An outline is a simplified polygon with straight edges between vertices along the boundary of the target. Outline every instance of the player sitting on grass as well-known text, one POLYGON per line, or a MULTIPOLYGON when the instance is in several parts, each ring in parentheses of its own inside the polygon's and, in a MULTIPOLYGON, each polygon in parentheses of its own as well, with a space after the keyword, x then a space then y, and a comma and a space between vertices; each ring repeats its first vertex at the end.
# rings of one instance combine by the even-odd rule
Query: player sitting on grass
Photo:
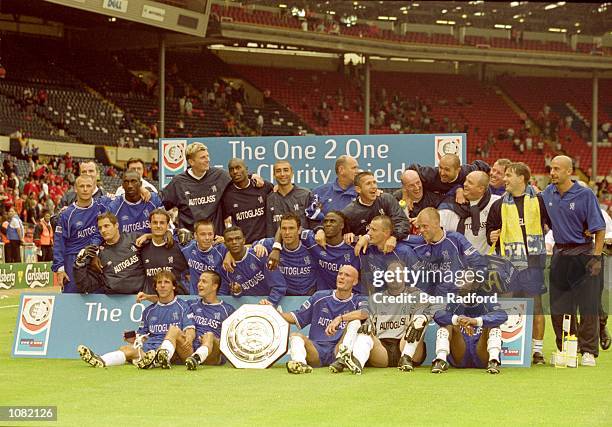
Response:
POLYGON ((449 303, 444 311, 435 312, 434 319, 439 326, 436 337, 436 358, 432 363, 431 373, 442 373, 448 370, 448 362, 456 368, 486 368, 488 373, 495 374, 500 373, 500 356, 502 341, 502 333, 499 327, 506 322, 508 315, 498 305, 489 303, 478 303, 471 305, 456 303, 449 303))
POLYGON ((294 332, 289 339, 290 348, 289 352, 291 359, 287 364, 287 369, 289 373, 299 374, 312 372, 312 366, 326 366, 342 355, 337 354, 340 341, 349 349, 353 346, 348 342, 354 340, 362 321, 368 318, 367 304, 367 297, 354 294, 352 290, 358 284, 358 271, 352 265, 343 265, 339 270, 336 281, 336 290, 319 291, 304 302, 299 310, 281 314, 285 320, 291 324, 295 324, 300 330, 310 324, 309 337, 294 332))
POLYGON ((193 342, 193 347, 194 353, 185 359, 185 364, 188 370, 196 370, 198 366, 203 364, 212 365, 218 365, 222 363, 222 358, 219 341, 221 332, 222 322, 230 316, 236 310, 233 306, 218 299, 217 293, 221 285, 221 278, 218 273, 211 271, 204 271, 200 276, 197 286, 199 294, 201 298, 191 304, 189 317, 195 326, 196 330, 196 338, 193 342))
POLYGON ((184 359, 191 354, 193 341, 195 336, 195 328, 192 322, 188 317, 189 307, 187 303, 176 297, 175 291, 178 285, 175 277, 170 271, 161 271, 155 277, 155 288, 159 298, 158 302, 150 305, 143 312, 141 324, 135 340, 129 345, 123 346, 118 350, 100 356, 84 345, 78 345, 78 351, 81 358, 93 367, 104 367, 121 365, 130 360, 139 368, 148 368, 158 366, 168 369, 176 348, 180 357, 184 359))
MULTIPOLYGON (((346 366, 354 374, 360 374, 367 362, 368 366, 381 368, 390 367, 398 367, 400 371, 409 372, 422 363, 426 354, 423 341, 425 331, 435 312, 444 308, 443 304, 432 304, 425 302, 420 302, 423 292, 412 284, 407 285, 404 281, 396 279, 402 276, 395 274, 395 280, 386 282, 386 289, 372 296, 369 305, 370 316, 360 329, 352 349, 345 350, 341 344, 340 353, 343 357, 330 365, 330 370, 335 373, 342 372, 346 366)), ((388 266, 388 271, 404 271, 405 264, 400 261, 392 261, 388 266)))

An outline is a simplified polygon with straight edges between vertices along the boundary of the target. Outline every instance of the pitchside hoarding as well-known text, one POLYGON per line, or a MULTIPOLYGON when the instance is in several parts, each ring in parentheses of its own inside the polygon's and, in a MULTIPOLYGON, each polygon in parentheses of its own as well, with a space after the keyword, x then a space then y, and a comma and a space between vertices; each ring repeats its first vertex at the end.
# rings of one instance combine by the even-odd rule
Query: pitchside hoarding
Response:
MULTIPOLYGON (((77 359, 78 355, 76 349, 79 344, 86 344, 100 354, 115 350, 126 343, 122 339, 124 331, 136 330, 146 304, 135 303, 135 296, 82 295, 72 294, 60 295, 22 294, 12 354, 16 357, 77 359)), ((529 367, 531 360, 531 338, 533 305, 531 299, 500 299, 500 305, 509 313, 508 321, 502 327, 502 362, 503 366, 529 367)), ((286 297, 281 300, 280 309, 285 312, 297 310, 308 297, 286 297)), ((430 364, 433 357, 435 346, 435 327, 429 327, 426 332, 425 340, 428 352, 425 364, 430 364)), ((257 304, 262 297, 246 297, 236 298, 227 296, 222 298, 237 308, 243 304, 257 304)))
POLYGON ((8 263, 0 264, 0 290, 6 290, 16 288, 33 288, 44 287, 53 285, 53 278, 50 262, 35 262, 33 263, 8 263))
POLYGON ((200 142, 207 146, 210 154, 211 165, 227 169, 228 161, 232 158, 240 158, 245 161, 250 171, 273 183, 273 164, 278 160, 289 160, 294 168, 294 183, 300 186, 312 189, 335 179, 334 169, 337 158, 343 155, 349 155, 357 159, 361 169, 373 171, 380 188, 394 188, 400 186, 400 176, 409 164, 436 165, 442 155, 451 153, 458 154, 463 164, 467 157, 466 152, 467 141, 465 133, 459 134, 415 134, 371 135, 304 136, 284 137, 233 137, 170 139, 160 139, 159 152, 160 188, 164 188, 173 177, 186 169, 185 149, 189 144, 200 142))

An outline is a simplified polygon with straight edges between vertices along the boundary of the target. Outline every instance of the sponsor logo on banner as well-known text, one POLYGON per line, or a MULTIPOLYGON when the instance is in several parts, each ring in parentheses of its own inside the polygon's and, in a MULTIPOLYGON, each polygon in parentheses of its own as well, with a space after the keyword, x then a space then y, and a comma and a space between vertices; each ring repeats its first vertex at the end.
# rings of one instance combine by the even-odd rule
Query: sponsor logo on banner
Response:
POLYGON ((187 140, 176 140, 172 141, 165 141, 162 145, 163 162, 163 166, 170 172, 177 172, 183 169, 185 165, 185 151, 187 144, 187 140))
POLYGON ((500 306, 508 313, 508 320, 500 326, 502 333, 502 363, 505 365, 525 365, 529 366, 531 351, 531 332, 527 330, 533 317, 527 315, 531 312, 526 301, 516 300, 500 300, 500 306))
POLYGON ((13 271, 15 265, 5 264, 0 269, 0 289, 9 289, 13 288, 16 284, 17 280, 17 276, 15 271, 13 271))
POLYGON ((458 155, 463 164, 462 151, 463 137, 459 135, 454 135, 452 136, 435 136, 435 165, 437 166, 441 157, 447 154, 454 154, 458 155))
POLYGON ((112 10, 124 13, 127 11, 128 5, 128 0, 104 0, 103 3, 103 8, 112 10))
POLYGON ((143 5, 142 16, 144 18, 145 18, 161 22, 163 22, 165 18, 165 9, 163 9, 155 7, 148 5, 143 5))
POLYGON ((28 264, 25 271, 25 281, 27 285, 31 288, 42 287, 50 285, 51 281, 51 275, 49 270, 45 271, 44 264, 38 265, 28 264))
POLYGON ((14 355, 45 356, 47 353, 55 300, 55 296, 45 295, 23 295, 22 300, 17 333, 15 341, 14 355))

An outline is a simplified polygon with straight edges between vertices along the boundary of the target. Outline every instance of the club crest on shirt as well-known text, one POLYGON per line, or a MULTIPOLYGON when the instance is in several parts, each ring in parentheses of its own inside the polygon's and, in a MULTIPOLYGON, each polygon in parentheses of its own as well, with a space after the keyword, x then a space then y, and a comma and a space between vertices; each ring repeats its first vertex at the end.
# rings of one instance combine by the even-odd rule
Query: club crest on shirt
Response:
POLYGON ((327 307, 323 307, 321 310, 322 313, 326 313, 329 314, 329 309, 327 307))
POLYGON ((294 204, 294 210, 297 211, 299 210, 299 204, 295 203, 297 204, 294 204))
POLYGON ((150 319, 151 322, 155 322, 157 319, 157 317, 156 316, 152 316, 150 319))
POLYGON ((379 211, 380 215, 385 215, 384 209, 382 208, 380 208, 379 211))
POLYGON ((76 222, 76 227, 80 227, 83 226, 83 222, 81 221, 76 222))
POLYGON ((257 266, 253 263, 252 262, 249 266, 252 271, 257 271, 257 266))
POLYGON ((259 203, 263 203, 263 197, 262 196, 258 196, 258 199, 259 203))
POLYGON ((575 203, 573 202, 572 201, 569 205, 569 209, 571 210, 575 210, 575 203))
POLYGON ((189 191, 185 191, 184 194, 186 196, 188 196, 192 193, 189 191))
POLYGON ((211 253, 211 255, 209 255, 208 254, 207 259, 210 264, 214 263, 214 257, 211 253))
POLYGON ((169 256, 168 259, 168 263, 172 264, 173 262, 173 256, 169 256))
POLYGON ((348 262, 349 262, 351 257, 350 253, 345 253, 344 256, 345 261, 348 262))
POLYGON ((212 185, 214 186, 211 186, 211 191, 216 193, 217 192, 217 188, 216 185, 212 185))
POLYGON ((449 258, 449 254, 447 250, 443 250, 445 251, 442 251, 442 255, 444 259, 448 259, 449 258))
POLYGON ((133 252, 137 252, 138 249, 133 243, 130 248, 133 252))
POLYGON ((173 312, 172 315, 172 317, 174 321, 178 321, 178 314, 177 312, 173 312))
POLYGON ((145 259, 144 262, 146 264, 150 263, 150 260, 149 259, 145 259))
POLYGON ((129 216, 127 215, 125 215, 121 217, 122 222, 123 221, 127 221, 129 220, 129 216))
POLYGON ((234 209, 235 208, 238 208, 238 204, 233 204, 234 209))
POLYGON ((220 320, 220 313, 216 312, 218 313, 214 313, 214 319, 219 320, 220 320))
POLYGON ((304 262, 307 266, 308 265, 311 263, 310 258, 309 256, 305 256, 304 258, 304 262))

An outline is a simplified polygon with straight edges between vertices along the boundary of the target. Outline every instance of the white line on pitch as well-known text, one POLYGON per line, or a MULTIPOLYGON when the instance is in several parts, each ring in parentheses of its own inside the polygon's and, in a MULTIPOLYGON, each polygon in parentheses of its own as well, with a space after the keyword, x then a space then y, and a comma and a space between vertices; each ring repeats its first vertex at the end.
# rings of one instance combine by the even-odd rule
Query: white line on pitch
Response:
POLYGON ((18 305, 9 305, 7 306, 0 306, 0 309, 7 308, 14 308, 20 306, 18 305))

